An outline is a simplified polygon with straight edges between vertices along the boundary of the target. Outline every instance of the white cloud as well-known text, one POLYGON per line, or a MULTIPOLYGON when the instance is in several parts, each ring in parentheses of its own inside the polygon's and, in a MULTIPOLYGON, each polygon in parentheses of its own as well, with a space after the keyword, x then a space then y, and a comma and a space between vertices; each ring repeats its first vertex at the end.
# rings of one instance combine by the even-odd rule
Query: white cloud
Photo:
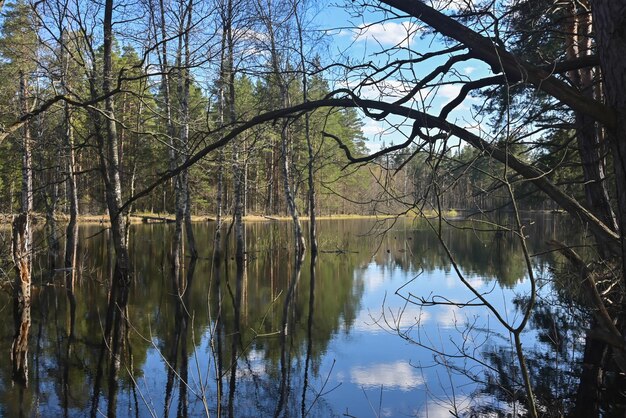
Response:
POLYGON ((471 66, 466 66, 468 67, 464 67, 463 70, 464 74, 469 75, 473 73, 476 69, 475 67, 471 66))
POLYGON ((391 46, 408 41, 410 42, 417 32, 420 30, 420 26, 414 22, 409 21, 397 22, 388 21, 374 24, 362 24, 355 30, 354 39, 357 41, 373 41, 384 46, 391 46))
POLYGON ((366 388, 378 387, 398 389, 404 391, 408 391, 424 384, 424 379, 417 373, 417 369, 413 367, 407 362, 402 361, 398 361, 393 363, 385 363, 375 364, 367 367, 359 366, 352 368, 350 372, 351 376, 351 382, 366 388))
POLYGON ((385 129, 382 122, 378 121, 368 118, 365 119, 365 124, 362 128, 363 134, 369 137, 380 135, 384 133, 385 129))
POLYGON ((457 84, 446 84, 441 86, 436 89, 436 94, 438 97, 442 97, 449 100, 453 99, 457 97, 461 90, 461 85, 457 84))

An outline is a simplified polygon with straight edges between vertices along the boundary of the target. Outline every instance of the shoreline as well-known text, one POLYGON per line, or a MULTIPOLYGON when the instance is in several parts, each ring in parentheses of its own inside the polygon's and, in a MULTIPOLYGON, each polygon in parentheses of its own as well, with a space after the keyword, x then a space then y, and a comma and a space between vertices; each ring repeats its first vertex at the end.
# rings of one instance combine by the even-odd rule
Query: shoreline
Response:
MULTIPOLYGON (((375 219, 380 220, 398 218, 434 218, 438 215, 434 212, 428 212, 423 215, 414 213, 399 215, 384 214, 372 215, 348 214, 318 215, 315 220, 332 220, 375 219)), ((175 214, 147 213, 135 213, 130 215, 130 224, 153 223, 173 223, 175 220, 175 214)), ((266 215, 252 214, 243 217, 244 222, 261 222, 292 221, 291 216, 285 215, 266 215)), ((110 222, 107 214, 90 215, 80 215, 78 218, 78 224, 104 224, 110 222)), ((443 216, 449 219, 462 219, 464 214, 473 211, 467 210, 457 210, 453 209, 444 211, 443 216)), ((209 214, 204 215, 192 215, 192 222, 196 223, 205 222, 215 222, 215 215, 209 214)), ((33 225, 43 225, 46 221, 45 214, 37 212, 33 214, 33 225)), ((15 214, 0 214, 0 225, 10 225, 15 214)), ((65 214, 57 214, 56 221, 60 223, 67 223, 69 220, 69 216, 65 214)), ((547 210, 531 210, 522 212, 552 214, 556 212, 547 210)), ((232 215, 224 216, 224 222, 230 222, 232 215)), ((299 220, 308 221, 310 217, 302 215, 299 220)))

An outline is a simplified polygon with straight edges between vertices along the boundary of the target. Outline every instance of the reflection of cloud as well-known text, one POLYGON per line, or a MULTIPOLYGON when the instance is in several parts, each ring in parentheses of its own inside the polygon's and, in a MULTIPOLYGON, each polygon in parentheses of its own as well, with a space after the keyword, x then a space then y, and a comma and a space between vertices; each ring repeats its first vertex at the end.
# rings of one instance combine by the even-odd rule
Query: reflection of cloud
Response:
POLYGON ((370 264, 362 273, 362 280, 366 283, 368 291, 373 291, 379 288, 384 284, 385 278, 385 274, 383 270, 374 264, 370 264))
POLYGON ((372 333, 384 331, 389 331, 390 328, 404 330, 414 327, 418 324, 423 325, 431 319, 431 314, 417 306, 409 306, 402 308, 385 306, 384 318, 381 311, 361 311, 354 322, 353 329, 357 331, 372 333))
MULTIPOLYGON (((449 289, 466 289, 466 287, 456 274, 447 274, 445 277, 445 286, 449 289)), ((472 277, 468 277, 470 273, 464 273, 464 276, 467 282, 475 289, 479 289, 485 284, 483 279, 477 276, 472 277)))
POLYGON ((483 286, 484 285, 484 281, 480 277, 476 277, 474 278, 467 278, 468 283, 475 289, 477 289, 483 286))
POLYGON ((351 369, 351 382, 364 387, 375 387, 392 388, 407 391, 424 384, 424 379, 416 373, 418 371, 407 362, 401 361, 391 363, 387 363, 375 364, 368 367, 358 366, 351 369))
POLYGON ((440 306, 438 312, 434 314, 435 320, 440 327, 447 328, 452 328, 458 325, 465 327, 468 323, 472 323, 477 316, 482 316, 477 312, 477 308, 472 306, 460 307, 453 305, 440 306))
POLYGON ((395 45, 412 38, 419 29, 419 27, 416 23, 408 21, 399 22, 393 22, 390 21, 373 24, 364 24, 359 26, 358 31, 353 38, 358 41, 368 41, 372 40, 383 45, 395 45))
POLYGON ((451 305, 441 307, 441 313, 436 314, 436 320, 439 325, 447 328, 450 327, 454 327, 457 323, 457 322, 463 318, 459 307, 451 305))
POLYGON ((457 396, 454 405, 447 403, 441 403, 432 401, 428 401, 425 410, 420 411, 419 416, 431 418, 447 418, 451 417, 453 412, 463 415, 463 413, 470 405, 471 399, 466 396, 457 396))

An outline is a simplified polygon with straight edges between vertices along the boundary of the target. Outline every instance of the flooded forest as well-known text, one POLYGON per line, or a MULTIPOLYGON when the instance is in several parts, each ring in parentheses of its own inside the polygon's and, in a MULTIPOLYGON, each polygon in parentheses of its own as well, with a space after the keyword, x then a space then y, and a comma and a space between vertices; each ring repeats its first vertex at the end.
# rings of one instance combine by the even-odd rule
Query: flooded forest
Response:
POLYGON ((0 283, 0 417, 56 416, 70 417, 266 417, 444 417, 624 417, 626 409, 626 11, 623 0, 383 0, 325 1, 299 0, 17 0, 0 4, 0 283))

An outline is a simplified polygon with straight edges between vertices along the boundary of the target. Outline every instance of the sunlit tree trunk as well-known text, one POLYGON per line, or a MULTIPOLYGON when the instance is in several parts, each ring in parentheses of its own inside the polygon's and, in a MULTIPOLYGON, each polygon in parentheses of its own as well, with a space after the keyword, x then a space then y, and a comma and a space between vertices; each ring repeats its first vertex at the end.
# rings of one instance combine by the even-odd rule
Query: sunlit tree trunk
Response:
MULTIPOLYGON (((189 140, 190 120, 189 102, 190 88, 190 67, 191 63, 190 52, 190 34, 192 22, 193 8, 193 0, 189 0, 185 7, 184 17, 186 17, 186 22, 181 19, 181 29, 183 22, 185 23, 184 30, 182 31, 180 40, 182 44, 179 51, 179 68, 178 89, 180 104, 180 114, 181 120, 180 135, 180 143, 183 159, 188 157, 190 150, 189 140), (180 57, 184 54, 184 62, 180 57)), ((179 215, 179 211, 182 209, 182 216, 184 220, 186 234, 190 252, 192 257, 197 257, 197 251, 192 227, 191 216, 191 197, 189 187, 189 173, 186 168, 180 175, 180 187, 181 201, 176 204, 183 207, 181 208, 177 206, 177 220, 179 215)))
MULTIPOLYGON (((280 158, 283 181, 283 188, 288 211, 292 218, 295 238, 296 258, 300 259, 304 255, 306 247, 295 199, 290 183, 291 180, 289 162, 289 152, 288 145, 290 138, 290 127, 288 122, 285 122, 281 131, 280 148, 281 154, 280 158)), ((269 44, 270 60, 273 76, 278 85, 280 93, 280 103, 283 108, 288 108, 290 104, 289 89, 289 84, 281 70, 280 63, 281 58, 278 51, 274 28, 272 4, 268 1, 267 4, 263 5, 265 14, 262 18, 265 22, 269 44)))
MULTIPOLYGON (((576 132, 580 156, 582 164, 587 205, 594 214, 610 228, 617 230, 615 216, 611 207, 607 187, 603 150, 601 130, 597 127, 594 119, 580 111, 575 111, 576 132)), ((592 54, 592 30, 591 13, 587 12, 575 3, 572 3, 567 31, 567 39, 566 52, 568 59, 574 60, 592 54)), ((592 69, 588 67, 569 71, 568 75, 584 96, 594 99, 595 90, 592 69)), ((600 241, 601 250, 606 254, 607 244, 600 241)))
MULTIPOLYGON (((310 113, 305 113, 305 134, 307 146, 308 158, 307 166, 308 176, 308 195, 309 217, 310 221, 309 226, 309 232, 310 250, 313 257, 317 254, 317 236, 316 213, 316 197, 314 177, 314 168, 315 158, 311 136, 310 123, 310 113)), ((303 102, 308 102, 308 84, 306 64, 304 49, 304 38, 302 22, 302 17, 299 12, 298 1, 294 5, 295 20, 296 20, 300 60, 300 64, 302 75, 302 86, 303 102)))
MULTIPOLYGON (((105 134, 96 133, 99 138, 99 149, 102 172, 105 186, 105 196, 110 219, 113 242, 116 253, 116 260, 115 279, 128 284, 130 272, 128 248, 126 241, 126 226, 124 217, 120 209, 122 205, 122 187, 120 179, 120 172, 118 152, 118 139, 117 124, 115 120, 115 109, 113 96, 110 94, 114 77, 112 73, 112 53, 113 39, 112 26, 113 0, 106 0, 104 10, 103 33, 104 37, 103 50, 103 62, 102 75, 103 79, 102 90, 105 97, 103 114, 105 118, 104 122, 105 134)), ((97 131, 102 126, 96 126, 97 131)))
POLYGON ((28 212, 22 212, 13 220, 12 247, 13 258, 16 268, 16 277, 14 291, 14 318, 15 332, 11 349, 12 375, 13 380, 25 386, 28 382, 28 340, 31 321, 31 247, 30 222, 28 212))
MULTIPOLYGON (((29 121, 24 124, 22 131, 22 184, 21 207, 21 211, 30 214, 33 210, 33 183, 32 148, 31 121, 29 121)), ((24 71, 20 70, 18 75, 19 79, 19 93, 20 109, 23 114, 29 113, 27 80, 24 71)))

